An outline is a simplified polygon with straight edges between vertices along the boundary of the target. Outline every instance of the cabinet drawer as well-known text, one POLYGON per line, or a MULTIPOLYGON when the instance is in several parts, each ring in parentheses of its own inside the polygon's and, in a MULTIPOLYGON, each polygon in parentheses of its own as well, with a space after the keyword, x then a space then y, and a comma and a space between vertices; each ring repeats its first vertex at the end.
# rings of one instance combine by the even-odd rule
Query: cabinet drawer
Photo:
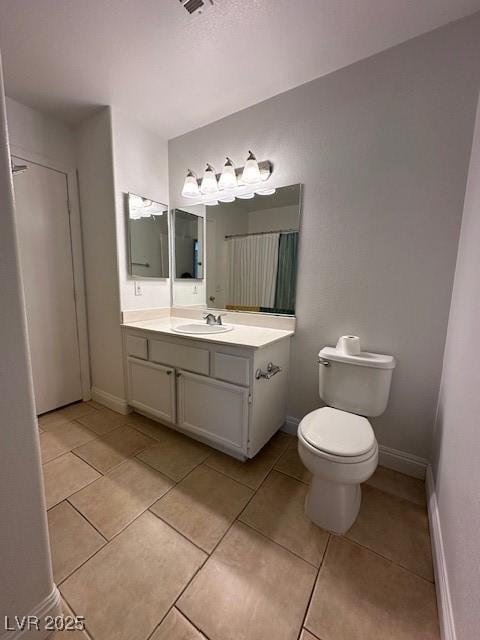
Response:
POLYGON ((244 386, 249 386, 249 376, 250 362, 248 358, 218 352, 212 353, 212 375, 216 378, 244 386))
POLYGON ((209 351, 207 350, 166 342, 154 340, 149 340, 149 360, 198 373, 209 375, 209 351))
POLYGON ((142 337, 127 334, 126 339, 126 347, 127 355, 136 357, 142 359, 148 359, 148 352, 147 339, 142 337))

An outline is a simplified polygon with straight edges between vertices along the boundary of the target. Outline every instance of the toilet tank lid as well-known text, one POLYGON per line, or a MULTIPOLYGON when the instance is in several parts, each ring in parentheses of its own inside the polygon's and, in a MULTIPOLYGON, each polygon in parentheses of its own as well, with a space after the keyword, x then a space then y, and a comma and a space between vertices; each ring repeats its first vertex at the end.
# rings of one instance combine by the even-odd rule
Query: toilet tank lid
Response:
POLYGON ((395 369, 396 363, 394 356, 386 355, 367 352, 361 352, 357 355, 348 355, 339 350, 335 347, 323 347, 319 353, 319 357, 329 360, 376 368, 389 369, 395 369))

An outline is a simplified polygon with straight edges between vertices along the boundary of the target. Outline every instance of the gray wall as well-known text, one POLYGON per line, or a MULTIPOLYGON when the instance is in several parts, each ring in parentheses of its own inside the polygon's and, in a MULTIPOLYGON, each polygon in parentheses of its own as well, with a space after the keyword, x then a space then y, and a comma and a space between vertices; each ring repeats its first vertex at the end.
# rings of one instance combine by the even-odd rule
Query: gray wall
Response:
POLYGON ((437 418, 434 435, 434 473, 436 493, 457 638, 467 640, 479 638, 480 618, 479 598, 480 590, 480 567, 478 549, 480 522, 480 342, 479 338, 480 318, 480 105, 479 101, 475 138, 470 167, 448 330, 437 418))
POLYGON ((117 249, 115 196, 114 187, 111 112, 109 107, 100 110, 79 125, 76 130, 77 157, 83 240, 91 373, 93 390, 104 392, 121 400, 125 398, 124 382, 122 367, 122 346, 120 322, 120 300, 117 249))
POLYGON ((298 329, 293 344, 289 413, 298 418, 318 406, 316 355, 321 345, 334 344, 339 334, 360 334, 365 349, 394 354, 398 359, 388 411, 373 423, 380 443, 425 457, 429 454, 442 359, 475 112, 480 69, 480 13, 425 35, 175 139, 169 142, 171 206, 187 204, 179 195, 187 166, 200 173, 206 160, 221 168, 226 153, 242 165, 249 147, 255 150, 259 159, 270 159, 275 166, 272 182, 278 186, 300 182, 305 184, 297 304, 298 329))
MULTIPOLYGON (((34 613, 41 604, 51 604, 44 613, 57 614, 51 607, 56 601, 51 567, 37 426, 34 411, 33 391, 28 349, 23 292, 19 267, 12 186, 3 89, 3 80, 0 60, 0 289, 2 293, 0 312, 0 440, 0 556, 1 562, 0 593, 1 629, 4 624, 4 616, 9 616, 11 622, 16 614, 20 617, 34 613), (52 594, 52 601, 47 600, 52 594)), ((39 640, 47 635, 38 632, 39 640)))

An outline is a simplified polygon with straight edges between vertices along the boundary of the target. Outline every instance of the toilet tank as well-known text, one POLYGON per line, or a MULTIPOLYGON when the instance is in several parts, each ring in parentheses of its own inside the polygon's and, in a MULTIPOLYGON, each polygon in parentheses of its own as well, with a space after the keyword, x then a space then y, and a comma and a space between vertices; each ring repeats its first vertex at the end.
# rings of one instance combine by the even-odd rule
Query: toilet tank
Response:
POLYGON ((323 347, 319 353, 319 394, 323 401, 329 406, 367 417, 379 416, 385 411, 388 401, 393 370, 396 364, 393 356, 362 352, 357 355, 348 355, 332 347, 323 347))

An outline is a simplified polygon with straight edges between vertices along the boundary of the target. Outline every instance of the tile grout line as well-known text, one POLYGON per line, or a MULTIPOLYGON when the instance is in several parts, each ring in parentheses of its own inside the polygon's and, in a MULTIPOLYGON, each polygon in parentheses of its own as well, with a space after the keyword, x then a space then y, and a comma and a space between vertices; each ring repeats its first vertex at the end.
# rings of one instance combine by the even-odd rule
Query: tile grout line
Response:
POLYGON ((419 578, 428 583, 433 585, 435 584, 434 580, 430 580, 424 576, 417 573, 411 569, 406 567, 398 562, 393 560, 373 549, 351 538, 344 534, 340 536, 340 538, 372 553, 378 557, 383 559, 395 566, 419 578))
MULTIPOLYGON (((274 540, 252 525, 240 519, 240 517, 237 517, 238 522, 244 526, 245 526, 261 536, 270 542, 275 544, 298 559, 303 561, 316 570, 318 570, 320 565, 318 567, 314 564, 308 560, 304 558, 297 553, 286 547, 280 543, 278 541, 274 540)), ((323 551, 322 556, 323 556, 323 551)))
MULTIPOLYGON (((272 467, 260 484, 258 488, 254 490, 252 495, 242 510, 228 527, 225 531, 212 550, 207 556, 205 560, 193 575, 179 594, 169 610, 174 607, 176 608, 184 615, 183 611, 177 606, 178 602, 200 571, 201 571, 208 561, 213 555, 229 532, 236 523, 244 524, 239 519, 239 517, 248 506, 249 504, 254 498, 256 494, 268 477, 273 467, 272 467)), ((168 610, 167 612, 158 625, 159 627, 168 614, 168 610)), ((193 625, 196 629, 196 625, 193 625)), ((202 634, 204 632, 200 630, 202 634)), ((189 620, 192 624, 194 623, 189 620)))
POLYGON ((327 541, 324 552, 313 583, 309 598, 306 605, 305 612, 302 619, 298 636, 298 640, 300 640, 303 630, 306 629, 310 632, 305 625, 306 620, 311 604, 315 590, 321 570, 325 562, 327 554, 331 541, 333 538, 333 534, 329 533, 327 541))

